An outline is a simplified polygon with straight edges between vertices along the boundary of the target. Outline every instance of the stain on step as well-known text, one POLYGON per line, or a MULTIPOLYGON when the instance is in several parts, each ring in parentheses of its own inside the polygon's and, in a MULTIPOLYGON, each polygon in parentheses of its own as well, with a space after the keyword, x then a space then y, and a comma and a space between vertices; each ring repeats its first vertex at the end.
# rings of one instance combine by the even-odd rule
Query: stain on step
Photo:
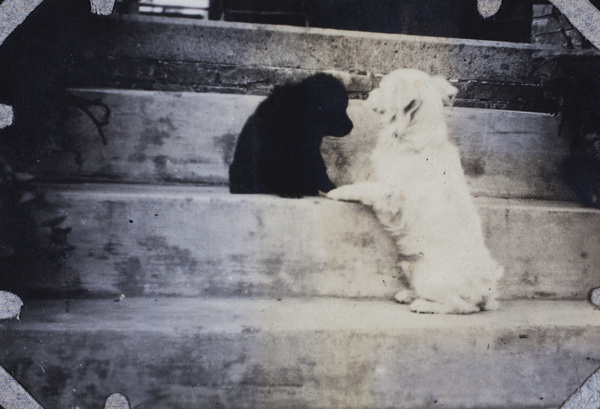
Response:
POLYGON ((145 147, 150 145, 159 146, 163 146, 166 139, 170 138, 170 134, 178 129, 173 125, 173 124, 169 117, 162 117, 157 120, 154 126, 146 127, 140 135, 140 145, 145 147))
POLYGON ((129 297, 132 296, 141 296, 144 292, 144 276, 141 262, 139 258, 140 257, 132 256, 125 260, 114 263, 114 267, 118 274, 118 280, 116 285, 120 292, 129 297))
POLYGON ((213 138, 213 145, 220 150, 222 159, 225 164, 230 165, 233 159, 233 157, 237 139, 237 135, 230 133, 226 133, 222 135, 213 138))
POLYGON ((141 163, 147 160, 147 155, 142 152, 140 152, 138 151, 128 156, 128 161, 131 162, 137 163, 141 163))
POLYGON ((147 259, 152 263, 157 264, 169 271, 179 270, 186 274, 192 275, 196 273, 199 263, 192 255, 191 251, 185 248, 181 248, 177 246, 169 245, 166 237, 158 236, 149 236, 145 238, 138 240, 138 244, 148 253, 147 259))
POLYGON ((473 177, 479 177, 485 175, 485 163, 482 159, 478 158, 463 158, 461 160, 462 166, 464 170, 465 175, 473 177))
POLYGON ((68 370, 59 365, 44 365, 44 381, 40 388, 42 397, 45 401, 55 398, 56 396, 60 396, 67 387, 67 384, 71 377, 68 370))

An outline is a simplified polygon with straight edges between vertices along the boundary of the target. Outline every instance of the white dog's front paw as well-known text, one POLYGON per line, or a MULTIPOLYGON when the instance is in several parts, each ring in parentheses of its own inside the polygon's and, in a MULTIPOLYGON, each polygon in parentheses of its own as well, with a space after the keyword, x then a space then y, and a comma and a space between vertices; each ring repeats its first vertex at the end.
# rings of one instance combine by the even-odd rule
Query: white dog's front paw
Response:
POLYGON ((354 201, 358 200, 354 196, 353 189, 350 184, 333 189, 326 194, 326 197, 333 200, 344 201, 354 201))

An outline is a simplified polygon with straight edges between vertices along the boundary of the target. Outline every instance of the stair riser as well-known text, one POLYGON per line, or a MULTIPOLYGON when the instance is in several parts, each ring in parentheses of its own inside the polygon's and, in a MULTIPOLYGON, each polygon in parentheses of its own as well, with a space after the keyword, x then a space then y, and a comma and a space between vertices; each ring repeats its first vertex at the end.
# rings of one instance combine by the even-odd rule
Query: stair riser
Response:
MULTIPOLYGON (((79 73, 80 80, 74 83, 78 87, 118 88, 181 92, 212 92, 257 95, 268 95, 274 86, 301 80, 315 73, 316 71, 302 68, 283 68, 267 66, 252 66, 182 61, 149 60, 145 58, 128 58, 111 61, 111 70, 100 79, 92 80, 79 73)), ((549 105, 544 99, 544 89, 538 84, 532 83, 520 84, 471 80, 460 77, 453 84, 460 90, 455 102, 456 106, 474 108, 514 110, 518 111, 549 112, 549 105)), ((365 98, 378 82, 378 78, 366 73, 357 74, 332 70, 326 70, 343 78, 347 89, 352 98, 365 98)), ((79 57, 78 68, 89 63, 85 57, 79 57)))
MULTIPOLYGON (((597 347, 600 335, 596 329, 573 327, 552 328, 551 332, 517 324, 508 329, 502 324, 488 330, 434 326, 436 331, 398 329, 397 323, 377 331, 362 332, 358 329, 320 329, 280 330, 272 316, 262 319, 258 310, 251 309, 255 319, 232 325, 239 328, 216 332, 194 328, 202 323, 193 323, 184 330, 166 331, 164 327, 152 328, 152 318, 146 322, 147 330, 122 328, 121 321, 114 321, 116 328, 100 324, 100 328, 84 330, 71 322, 70 313, 65 313, 55 322, 37 325, 27 324, 27 312, 23 314, 24 324, 14 323, 2 330, 3 349, 0 353, 0 362, 45 407, 96 407, 112 392, 126 394, 134 406, 144 403, 143 408, 225 407, 230 408, 417 408, 442 406, 446 408, 557 408, 595 370, 600 361, 597 347)), ((176 314, 171 323, 185 325, 185 319, 176 314)), ((310 320, 317 317, 294 316, 287 319, 310 320)), ((66 304, 60 308, 75 310, 76 306, 66 304)), ((105 301, 112 310, 116 303, 105 301)))
POLYGON ((361 73, 387 73, 398 68, 416 68, 433 72, 447 77, 474 80, 532 84, 536 79, 534 68, 534 54, 552 50, 549 46, 413 36, 275 26, 180 20, 140 17, 127 17, 121 20, 116 20, 106 23, 105 32, 112 42, 99 45, 116 58, 140 58, 169 61, 192 61, 239 66, 259 66, 296 68, 301 67, 307 70, 325 70, 334 68, 342 71, 361 73))
MULTIPOLYGON (((43 174, 57 180, 109 180, 147 183, 166 182, 188 182, 218 184, 228 184, 228 166, 232 158, 237 137, 246 120, 254 111, 262 97, 237 95, 144 92, 137 91, 87 91, 78 93, 91 99, 99 98, 112 108, 111 123, 104 129, 109 145, 103 146, 98 135, 89 118, 80 112, 74 110, 68 131, 73 135, 71 150, 60 154, 54 162, 47 164, 43 174)), ((473 194, 497 197, 528 197, 554 199, 572 199, 572 193, 560 182, 559 165, 567 153, 567 142, 557 136, 559 120, 548 115, 517 112, 456 108, 448 111, 448 121, 451 135, 461 149, 463 164, 473 194)), ((322 149, 332 180, 338 184, 348 183, 365 173, 366 161, 378 132, 377 124, 371 112, 364 110, 362 101, 351 101, 348 112, 355 125, 353 132, 345 138, 325 138, 322 149)))
MULTIPOLYGON (((161 295, 256 296, 283 297, 296 296, 391 297, 399 287, 395 268, 396 247, 370 211, 361 205, 335 202, 320 198, 296 200, 257 195, 230 195, 225 189, 199 190, 158 187, 150 190, 136 186, 108 187, 101 185, 92 190, 50 191, 47 198, 58 206, 55 215, 69 215, 63 225, 74 228, 67 238, 76 248, 59 273, 54 276, 42 271, 30 286, 41 293, 61 295, 83 292, 93 296, 148 296, 161 295)), ((477 200, 488 244, 494 257, 505 266, 506 272, 498 287, 503 298, 584 299, 590 289, 598 285, 597 276, 599 236, 600 218, 596 212, 584 210, 570 212, 558 207, 526 206, 503 201, 477 200)))
POLYGON ((420 341, 413 339, 360 336, 349 333, 332 336, 292 336, 270 341, 254 336, 231 338, 218 335, 175 340, 167 335, 159 336, 137 335, 125 336, 116 333, 60 336, 43 334, 33 337, 18 333, 18 341, 5 343, 12 352, 27 347, 27 355, 16 353, 2 359, 3 363, 38 401, 50 407, 99 407, 110 393, 124 393, 133 403, 150 402, 144 408, 186 408, 195 407, 258 408, 397 408, 414 409, 439 405, 448 408, 556 408, 576 389, 597 366, 598 358, 591 364, 582 353, 553 355, 547 351, 525 358, 519 347, 505 354, 460 354, 423 357, 423 348, 404 348, 407 343, 420 341), (314 343, 313 350, 291 353, 294 348, 307 342, 314 343), (514 373, 525 374, 519 383, 514 380, 514 373), (78 345, 77 349, 66 352, 65 345, 78 345), (171 353, 155 354, 167 346, 171 353), (259 357, 251 357, 258 349, 263 351, 259 357), (385 355, 381 358, 370 357, 371 353, 385 355), (331 342, 328 347, 319 344, 331 342))
POLYGON ((371 74, 384 74, 398 68, 413 68, 458 80, 461 88, 459 103, 472 107, 506 107, 518 110, 548 110, 540 84, 538 69, 545 60, 544 56, 556 50, 550 46, 346 31, 201 21, 185 19, 168 19, 144 16, 126 16, 120 19, 100 21, 87 36, 80 38, 73 51, 74 69, 68 76, 72 83, 86 86, 185 91, 211 90, 241 93, 264 93, 275 85, 323 70, 336 70, 351 75, 350 90, 365 94, 375 83, 371 74), (98 73, 98 66, 107 68, 98 73))

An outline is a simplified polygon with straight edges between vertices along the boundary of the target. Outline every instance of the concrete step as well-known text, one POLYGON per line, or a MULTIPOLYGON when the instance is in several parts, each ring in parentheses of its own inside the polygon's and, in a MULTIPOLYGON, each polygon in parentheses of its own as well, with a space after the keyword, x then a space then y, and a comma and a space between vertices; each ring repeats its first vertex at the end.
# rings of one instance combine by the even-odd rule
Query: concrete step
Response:
POLYGON ((111 300, 82 300, 26 301, 19 321, 7 322, 0 327, 0 363, 45 407, 100 407, 110 393, 125 393, 133 407, 160 408, 220 407, 227 408, 404 408, 475 408, 482 409, 557 408, 600 366, 600 313, 584 302, 562 301, 506 301, 501 310, 465 316, 441 316, 412 314, 407 307, 387 301, 361 301, 326 298, 269 300, 184 298, 126 299, 118 303, 111 300))
MULTIPOLYGON (((263 97, 238 95, 113 90, 79 90, 77 94, 92 99, 99 98, 112 109, 111 123, 104 129, 109 144, 104 147, 90 119, 80 111, 74 111, 69 126, 72 141, 69 152, 63 152, 51 163, 47 163, 40 173, 53 180, 85 180, 154 183, 175 181, 215 184, 228 184, 228 166, 231 161, 238 134, 263 97)), ((559 165, 568 152, 567 141, 558 136, 559 119, 546 114, 493 110, 455 108, 448 111, 447 117, 452 137, 460 147, 464 166, 473 194, 508 198, 517 197, 572 200, 573 194, 559 179, 559 165)), ((339 184, 351 182, 361 176, 378 131, 376 120, 369 111, 362 110, 362 101, 352 100, 348 112, 356 127, 350 135, 342 139, 326 138, 322 149, 333 181, 339 184)))
MULTIPOLYGON (((231 195, 226 188, 213 188, 181 186, 106 185, 81 184, 48 186, 46 197, 55 208, 39 218, 66 216, 63 226, 73 228, 67 239, 76 249, 58 271, 37 270, 26 283, 25 293, 47 296, 146 296, 264 296, 273 297, 306 296, 365 297, 389 299, 399 288, 395 263, 397 249, 370 210, 359 204, 335 202, 324 198, 287 199, 265 195, 231 195)), ((599 285, 600 212, 567 203, 541 201, 476 198, 488 245, 494 257, 506 267, 506 273, 499 286, 502 298, 585 299, 589 290, 599 285)))
MULTIPOLYGON (((264 94, 275 85, 322 70, 335 70, 348 73, 351 78, 349 89, 352 94, 364 96, 376 84, 371 74, 385 74, 397 68, 413 68, 455 79, 460 90, 458 102, 461 106, 523 110, 543 110, 548 108, 540 84, 540 67, 547 61, 546 56, 557 51, 554 46, 485 41, 308 28, 162 18, 143 16, 124 16, 117 19, 104 19, 94 24, 76 40, 80 43, 73 47, 72 58, 77 61, 70 73, 71 83, 86 86, 182 91, 207 91, 264 94)), ((544 75, 555 75, 543 66, 544 75)), ((569 55, 564 49, 560 54, 569 55)))

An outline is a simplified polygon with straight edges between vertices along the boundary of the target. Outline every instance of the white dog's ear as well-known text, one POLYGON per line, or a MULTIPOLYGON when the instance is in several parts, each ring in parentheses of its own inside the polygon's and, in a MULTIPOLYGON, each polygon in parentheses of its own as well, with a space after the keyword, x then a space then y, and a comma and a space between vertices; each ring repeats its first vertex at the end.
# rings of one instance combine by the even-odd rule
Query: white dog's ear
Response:
POLYGON ((459 90, 451 84, 448 80, 440 76, 436 76, 431 79, 435 82, 434 83, 438 88, 442 96, 442 100, 445 106, 452 106, 454 102, 456 96, 459 90))

